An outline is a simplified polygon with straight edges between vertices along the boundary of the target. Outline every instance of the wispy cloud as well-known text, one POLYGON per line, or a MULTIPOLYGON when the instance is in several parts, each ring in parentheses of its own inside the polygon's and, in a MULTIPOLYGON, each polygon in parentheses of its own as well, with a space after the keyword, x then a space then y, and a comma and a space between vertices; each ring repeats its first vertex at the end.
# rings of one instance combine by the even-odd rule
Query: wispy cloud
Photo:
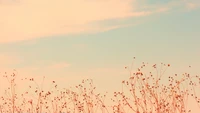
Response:
POLYGON ((199 4, 193 3, 186 3, 186 6, 188 10, 192 10, 196 9, 200 7, 200 2, 199 4))
POLYGON ((62 69, 66 68, 70 66, 70 64, 63 62, 59 63, 57 63, 49 66, 48 68, 51 69, 62 69))
POLYGON ((19 57, 12 54, 0 54, 0 69, 8 67, 19 63, 23 60, 19 58, 19 57))
MULTIPOLYGON (((20 41, 23 40, 29 40, 34 38, 38 38, 45 37, 53 35, 72 34, 83 33, 90 33, 108 30, 118 28, 125 25, 118 25, 116 28, 116 25, 105 26, 101 24, 98 24, 99 21, 111 20, 116 19, 123 19, 132 17, 136 17, 147 16, 155 13, 168 11, 170 7, 164 7, 165 5, 161 5, 161 7, 155 7, 154 5, 150 5, 145 1, 141 3, 136 0, 97 0, 93 1, 89 0, 74 0, 76 1, 68 0, 23 0, 12 2, 8 2, 4 0, 1 1, 0 14, 1 17, 0 22, 0 43, 20 41), (147 10, 137 10, 144 6, 151 8, 147 10), (93 23, 98 23, 94 25, 93 23)), ((188 7, 193 8, 197 6, 193 4, 189 4, 188 7)))
POLYGON ((139 16, 144 15, 144 12, 140 12, 134 13, 132 11, 133 9, 132 4, 134 4, 132 0, 128 0, 120 1, 122 0, 96 1, 92 1, 78 0, 74 1, 68 0, 56 0, 58 1, 50 0, 21 0, 20 3, 12 4, 8 3, 4 5, 2 2, 0 9, 0 14, 1 18, 0 23, 0 29, 1 33, 0 36, 5 38, 1 38, 0 42, 7 42, 20 40, 24 40, 46 36, 60 34, 79 33, 92 30, 96 26, 92 26, 91 23, 97 21, 109 19, 125 18, 131 16, 139 16))

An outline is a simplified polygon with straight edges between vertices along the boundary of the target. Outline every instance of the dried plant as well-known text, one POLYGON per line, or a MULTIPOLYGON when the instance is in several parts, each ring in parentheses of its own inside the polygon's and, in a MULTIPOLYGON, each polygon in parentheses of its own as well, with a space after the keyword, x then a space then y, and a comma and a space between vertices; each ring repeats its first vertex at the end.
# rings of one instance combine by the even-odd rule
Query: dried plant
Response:
MULTIPOLYGON (((116 91, 111 99, 113 103, 112 105, 105 104, 105 101, 107 93, 104 94, 96 93, 96 88, 93 83, 93 80, 89 79, 84 80, 78 85, 74 87, 59 89, 56 81, 52 81, 49 90, 45 91, 43 89, 33 78, 27 78, 21 79, 36 84, 33 86, 27 86, 27 90, 21 94, 17 94, 15 90, 17 85, 15 81, 17 76, 16 72, 9 76, 5 73, 3 76, 6 78, 10 85, 5 91, 5 95, 1 96, 0 102, 0 113, 98 113, 96 112, 105 113, 186 113, 191 112, 192 109, 188 109, 188 100, 189 96, 193 97, 199 107, 200 99, 198 93, 199 88, 200 84, 200 76, 193 76, 187 73, 180 75, 176 74, 171 76, 168 76, 168 80, 162 78, 166 77, 165 72, 170 66, 170 64, 165 64, 161 63, 160 69, 154 64, 151 72, 146 72, 142 70, 150 64, 143 62, 141 66, 136 71, 132 71, 132 67, 124 67, 129 71, 130 75, 127 80, 122 80, 122 90, 116 91), (31 98, 27 98, 27 95, 31 96, 31 98)), ((45 78, 44 76, 43 81, 44 83, 45 78)))

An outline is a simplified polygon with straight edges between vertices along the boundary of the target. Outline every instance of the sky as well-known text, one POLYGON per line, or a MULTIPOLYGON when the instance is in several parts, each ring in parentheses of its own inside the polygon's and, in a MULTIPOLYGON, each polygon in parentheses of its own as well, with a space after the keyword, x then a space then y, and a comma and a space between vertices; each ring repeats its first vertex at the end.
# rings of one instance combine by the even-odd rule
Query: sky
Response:
MULTIPOLYGON (((0 73, 11 72, 14 68, 20 77, 34 77, 40 80, 44 75, 49 81, 53 80, 58 81, 61 87, 77 84, 84 78, 90 78, 94 79, 96 85, 100 91, 104 92, 108 90, 113 91, 117 90, 122 80, 127 78, 129 73, 123 68, 131 64, 133 57, 137 57, 134 63, 135 70, 143 61, 151 64, 164 62, 172 65, 168 71, 169 74, 176 73, 181 73, 188 71, 194 74, 199 74, 200 56, 200 28, 200 0, 109 0, 23 0, 0 0, 0 73), (192 67, 190 70, 188 66, 192 67)), ((2 92, 7 81, 0 77, 1 82, 0 91, 2 92)))

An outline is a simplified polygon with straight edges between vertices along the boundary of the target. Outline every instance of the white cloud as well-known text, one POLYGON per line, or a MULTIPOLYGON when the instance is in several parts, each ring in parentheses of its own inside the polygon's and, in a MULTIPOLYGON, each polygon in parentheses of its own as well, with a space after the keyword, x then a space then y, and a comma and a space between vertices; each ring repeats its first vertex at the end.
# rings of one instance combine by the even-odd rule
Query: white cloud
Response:
POLYGON ((70 66, 70 64, 63 62, 59 63, 57 63, 49 66, 50 69, 61 69, 66 68, 70 66))
MULTIPOLYGON (((47 37, 47 36, 67 34, 90 33, 108 30, 121 27, 125 25, 117 25, 105 26, 97 22, 101 21, 116 19, 124 19, 132 17, 136 17, 145 16, 156 13, 164 12, 170 9, 169 8, 168 4, 157 7, 149 5, 145 1, 141 3, 136 0, 18 0, 12 1, 2 0, 0 6, 0 18, 1 16, 0 23, 0 43, 12 42, 24 40, 29 40, 35 38, 47 37), (148 7, 151 9, 145 10, 137 10, 143 7, 148 7)), ((192 8, 197 7, 193 4, 189 4, 188 7, 192 8)))
POLYGON ((113 19, 124 18, 132 16, 140 16, 145 15, 145 12, 132 13, 133 9, 132 5, 133 0, 110 0, 104 1, 96 0, 98 1, 74 0, 76 1, 68 0, 21 0, 20 3, 12 4, 7 3, 7 4, 2 3, 0 9, 0 17, 1 15, 0 24, 0 31, 1 29, 0 38, 1 36, 0 42, 8 42, 12 41, 32 39, 33 38, 59 34, 79 33, 89 31, 95 30, 95 26, 90 23, 102 20, 113 19))
POLYGON ((4 69, 8 67, 13 65, 18 64, 23 61, 21 60, 23 59, 21 59, 17 56, 13 54, 7 54, 3 53, 5 54, 0 54, 0 69, 4 69))

